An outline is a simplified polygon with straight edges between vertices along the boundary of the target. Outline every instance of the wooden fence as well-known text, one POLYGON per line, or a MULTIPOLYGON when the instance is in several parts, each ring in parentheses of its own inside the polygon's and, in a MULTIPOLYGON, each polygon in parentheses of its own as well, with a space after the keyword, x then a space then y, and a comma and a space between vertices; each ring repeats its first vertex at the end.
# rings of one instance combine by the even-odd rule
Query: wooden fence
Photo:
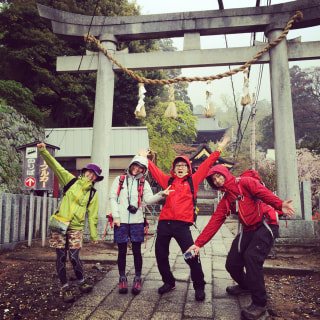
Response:
POLYGON ((19 242, 28 241, 28 246, 31 246, 31 240, 42 239, 42 245, 45 246, 45 240, 48 235, 48 220, 56 208, 58 203, 58 199, 44 196, 44 197, 29 195, 24 195, 0 193, 0 249, 9 249, 15 246, 19 242))

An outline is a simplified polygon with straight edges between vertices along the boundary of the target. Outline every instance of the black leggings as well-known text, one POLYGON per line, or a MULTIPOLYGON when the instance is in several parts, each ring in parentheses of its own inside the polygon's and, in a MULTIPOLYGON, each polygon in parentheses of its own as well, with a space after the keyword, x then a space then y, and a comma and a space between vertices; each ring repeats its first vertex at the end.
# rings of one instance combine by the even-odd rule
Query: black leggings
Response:
MULTIPOLYGON (((66 284, 67 284, 66 268, 67 250, 67 249, 56 249, 56 253, 57 257, 56 264, 57 273, 59 277, 62 286, 66 284)), ((78 280, 83 280, 84 276, 84 273, 82 264, 79 257, 79 253, 80 249, 68 249, 69 254, 69 259, 72 264, 74 271, 75 274, 78 280)))
MULTIPOLYGON (((134 260, 135 274, 139 276, 141 275, 142 267, 141 242, 132 242, 132 250, 134 258, 134 260)), ((123 243, 118 243, 118 268, 120 276, 125 276, 126 262, 127 246, 127 242, 123 243)))

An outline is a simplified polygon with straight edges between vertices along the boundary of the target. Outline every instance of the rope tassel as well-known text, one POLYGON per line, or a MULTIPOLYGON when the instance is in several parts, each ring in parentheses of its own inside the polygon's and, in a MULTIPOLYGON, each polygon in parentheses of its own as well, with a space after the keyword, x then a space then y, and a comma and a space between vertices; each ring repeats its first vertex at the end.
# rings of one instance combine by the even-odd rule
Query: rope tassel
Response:
POLYGON ((170 101, 168 106, 165 112, 165 116, 169 118, 174 119, 177 117, 177 113, 176 109, 174 93, 174 88, 173 84, 169 84, 169 88, 170 92, 169 93, 169 97, 170 101))
POLYGON ((134 113, 135 113, 136 116, 141 118, 145 118, 146 116, 144 101, 146 90, 144 86, 144 83, 139 83, 139 99, 138 104, 134 113))
POLYGON ((251 103, 251 99, 249 91, 249 83, 248 74, 248 70, 245 70, 243 71, 244 75, 244 82, 242 94, 241 99, 241 104, 243 107, 251 103))
POLYGON ((213 97, 211 81, 207 81, 206 84, 207 84, 206 93, 206 104, 204 109, 204 113, 203 113, 206 118, 210 118, 214 116, 215 114, 215 110, 213 102, 213 97))

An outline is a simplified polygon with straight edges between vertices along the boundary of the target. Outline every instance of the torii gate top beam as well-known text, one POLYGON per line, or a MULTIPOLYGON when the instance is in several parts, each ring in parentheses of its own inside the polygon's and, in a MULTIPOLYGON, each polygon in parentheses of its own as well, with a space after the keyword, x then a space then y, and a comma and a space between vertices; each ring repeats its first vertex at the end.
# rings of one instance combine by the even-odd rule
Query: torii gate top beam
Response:
POLYGON ((255 7, 221 10, 200 11, 136 16, 120 16, 114 17, 94 16, 96 17, 65 12, 37 4, 38 9, 41 17, 51 20, 53 32, 64 36, 81 37, 88 32, 93 36, 98 37, 103 34, 112 34, 119 40, 132 40, 153 39, 183 37, 185 33, 196 32, 202 36, 224 34, 259 32, 263 32, 268 25, 272 23, 283 24, 283 28, 290 18, 299 10, 303 12, 303 20, 293 25, 292 29, 304 28, 314 26, 320 24, 320 0, 298 0, 292 2, 262 7, 255 7))

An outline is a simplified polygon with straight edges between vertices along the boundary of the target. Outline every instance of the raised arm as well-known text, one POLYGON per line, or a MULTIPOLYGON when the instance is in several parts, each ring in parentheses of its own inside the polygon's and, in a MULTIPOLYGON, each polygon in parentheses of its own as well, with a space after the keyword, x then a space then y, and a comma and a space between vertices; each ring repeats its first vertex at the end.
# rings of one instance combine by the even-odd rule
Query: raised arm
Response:
MULTIPOLYGON (((148 160, 148 169, 151 174, 155 180, 156 180, 163 189, 167 189, 170 176, 162 172, 152 161, 148 160)), ((147 158, 147 157, 150 152, 148 149, 148 151, 145 149, 140 149, 139 151, 138 149, 138 154, 143 157, 147 158)))
POLYGON ((52 169, 59 182, 62 186, 66 185, 70 180, 74 178, 74 175, 73 175, 68 171, 62 167, 60 163, 50 154, 46 148, 46 144, 44 142, 40 142, 42 143, 37 144, 38 149, 41 156, 49 167, 52 169))
POLYGON ((218 150, 212 153, 211 154, 199 167, 197 171, 193 174, 193 180, 195 185, 200 183, 206 176, 208 172, 214 163, 218 160, 223 149, 227 145, 230 140, 230 137, 226 136, 221 139, 221 140, 218 144, 218 150))
POLYGON ((217 143, 218 149, 220 152, 224 149, 229 142, 230 141, 230 137, 229 136, 225 136, 217 143), (219 150, 220 149, 222 150, 219 150))

